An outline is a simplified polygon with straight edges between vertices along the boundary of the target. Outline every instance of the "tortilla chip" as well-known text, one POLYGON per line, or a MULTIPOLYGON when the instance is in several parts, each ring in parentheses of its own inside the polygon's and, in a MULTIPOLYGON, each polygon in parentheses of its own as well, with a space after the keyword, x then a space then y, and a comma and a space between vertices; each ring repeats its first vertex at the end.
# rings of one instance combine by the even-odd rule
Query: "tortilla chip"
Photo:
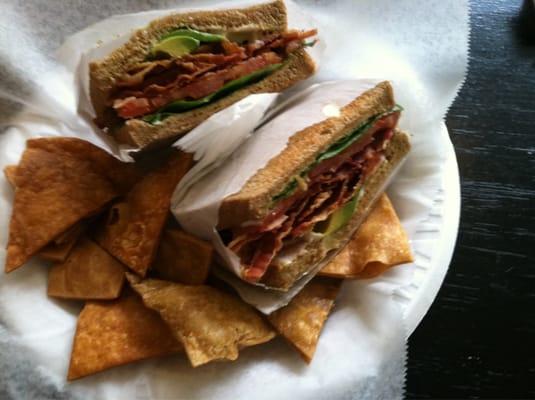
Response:
POLYGON ((137 169, 132 165, 121 162, 103 150, 87 142, 74 138, 57 138, 32 139, 27 141, 27 147, 17 168, 16 180, 17 188, 15 192, 5 267, 6 272, 10 272, 19 267, 55 238, 81 219, 95 213, 114 198, 122 193, 138 176, 137 169))
POLYGON ((78 239, 86 228, 86 224, 83 220, 74 225, 65 232, 59 236, 46 246, 38 253, 38 257, 46 261, 59 262, 64 262, 67 258, 78 239))
POLYGON ((148 174, 136 184, 128 194, 125 200, 113 206, 110 212, 107 224, 97 236, 97 240, 100 245, 139 275, 144 276, 155 257, 158 246, 160 235, 169 212, 171 196, 177 184, 190 167, 192 163, 192 155, 175 151, 163 165, 148 174))
POLYGON ((69 380, 80 378, 117 366, 153 357, 166 355, 178 352, 183 348, 176 340, 167 326, 161 319, 156 312, 145 307, 139 296, 128 290, 121 298, 111 301, 90 301, 86 303, 79 316, 73 344, 68 375, 69 380))
POLYGON ((150 279, 135 283, 129 273, 129 279, 133 288, 142 296, 145 305, 159 312, 163 320, 167 322, 176 338, 182 343, 192 365, 196 367, 214 360, 236 360, 240 348, 256 345, 269 341, 274 337, 275 333, 253 308, 232 294, 226 293, 209 286, 189 286, 160 280, 150 279))
MULTIPOLYGON (((80 222, 69 229, 43 248, 38 254, 41 259, 54 262, 63 262, 67 257, 83 229, 80 222)), ((16 173, 17 165, 9 165, 4 168, 4 175, 14 190, 16 187, 16 173)))
POLYGON ((408 238, 390 201, 384 193, 379 199, 374 208, 346 246, 335 258, 320 271, 319 275, 341 278, 363 279, 376 277, 393 266, 413 261, 412 255, 408 238))
POLYGON ((212 260, 213 250, 211 244, 186 233, 178 229, 166 228, 163 233, 158 252, 153 267, 157 275, 162 279, 189 285, 201 285, 206 281, 212 260))
MULTIPOLYGON (((80 224, 75 224, 74 226, 68 229, 68 230, 46 246, 39 252, 39 257, 47 261, 58 262, 63 262, 66 258, 74 245, 75 244, 81 230, 80 224)), ((16 187, 16 173, 17 165, 9 165, 4 168, 4 174, 8 182, 14 190, 16 187)))
POLYGON ((316 277, 307 284, 291 301, 288 305, 274 312, 268 316, 268 320, 274 327, 300 354, 307 363, 310 363, 315 353, 320 334, 326 320, 333 306, 341 285, 342 280, 320 277, 316 277))
POLYGON ((53 243, 57 245, 65 244, 66 243, 70 243, 74 240, 78 239, 87 227, 87 221, 80 221, 54 239, 53 243))
POLYGON ((8 182, 12 187, 14 190, 16 187, 16 175, 17 165, 7 165, 4 169, 4 174, 8 182))
POLYGON ((48 289, 47 294, 52 297, 71 299, 114 299, 119 297, 124 281, 125 267, 90 239, 82 237, 65 262, 55 264, 50 270, 48 280, 48 289))
POLYGON ((57 262, 64 262, 67 258, 76 243, 77 238, 73 238, 72 242, 67 242, 60 244, 56 244, 53 242, 44 247, 37 255, 40 258, 46 261, 57 262))

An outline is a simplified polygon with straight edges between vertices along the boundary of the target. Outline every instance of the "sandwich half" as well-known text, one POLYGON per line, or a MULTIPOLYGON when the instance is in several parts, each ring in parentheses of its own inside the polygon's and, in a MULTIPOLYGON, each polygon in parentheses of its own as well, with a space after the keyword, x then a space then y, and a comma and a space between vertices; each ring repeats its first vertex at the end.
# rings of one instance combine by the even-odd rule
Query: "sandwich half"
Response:
POLYGON ((269 161, 266 166, 250 177, 240 191, 224 198, 219 210, 218 232, 226 248, 240 259, 241 278, 252 283, 259 283, 272 288, 287 290, 301 277, 345 245, 371 208, 373 203, 410 149, 409 136, 396 128, 401 110, 395 103, 391 84, 382 82, 340 109, 339 115, 325 119, 292 135, 283 151, 269 161))
POLYGON ((282 0, 246 8, 214 11, 204 11, 176 14, 156 20, 133 34, 128 42, 103 59, 90 63, 90 98, 96 113, 95 121, 99 127, 111 134, 117 142, 140 148, 165 144, 185 134, 213 114, 251 94, 282 91, 313 74, 316 66, 304 48, 314 43, 315 30, 305 31, 288 30, 286 9, 282 0))

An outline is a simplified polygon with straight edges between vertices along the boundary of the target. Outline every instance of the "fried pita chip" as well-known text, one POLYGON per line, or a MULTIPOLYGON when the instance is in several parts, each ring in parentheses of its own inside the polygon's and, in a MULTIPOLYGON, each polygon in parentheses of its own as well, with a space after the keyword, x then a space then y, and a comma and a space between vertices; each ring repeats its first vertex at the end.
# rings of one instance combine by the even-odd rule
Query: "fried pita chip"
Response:
POLYGON ((145 305, 159 312, 164 321, 168 324, 176 338, 182 343, 192 365, 196 367, 214 360, 236 360, 240 348, 256 345, 269 341, 274 337, 275 333, 253 308, 233 295, 208 286, 189 286, 160 280, 150 279, 135 283, 132 274, 127 274, 132 286, 142 297, 145 305))
POLYGON ((123 265, 90 239, 83 237, 78 242, 65 262, 55 264, 50 270, 48 278, 48 287, 47 294, 52 297, 71 299, 114 299, 119 297, 124 281, 125 269, 123 265))
POLYGON ((153 357, 171 354, 181 351, 182 347, 176 340, 168 327, 161 319, 157 313, 145 307, 139 296, 128 290, 121 298, 111 301, 90 301, 86 303, 79 316, 73 344, 68 375, 68 380, 73 380, 117 366, 153 357))
POLYGON ((40 258, 46 261, 57 262, 64 262, 67 258, 76 243, 77 238, 73 238, 73 240, 69 242, 65 242, 61 244, 56 244, 53 242, 44 247, 37 255, 40 258))
POLYGON ((175 151, 163 165, 148 174, 136 184, 128 194, 124 201, 114 205, 110 211, 108 221, 104 229, 97 236, 97 240, 100 245, 139 275, 144 276, 155 257, 162 229, 169 214, 171 196, 177 184, 190 167, 192 163, 192 155, 175 151))
POLYGON ((49 261, 56 262, 64 262, 67 258, 77 241, 86 228, 86 224, 83 220, 74 225, 65 232, 59 236, 41 250, 38 254, 39 258, 49 261))
POLYGON ((17 165, 7 165, 4 169, 4 174, 8 182, 12 187, 14 190, 16 187, 16 175, 17 165))
POLYGON ((328 264, 320 271, 319 275, 341 278, 363 279, 376 277, 393 266, 413 261, 412 255, 408 238, 390 201, 384 193, 379 199, 374 208, 343 250, 328 264))
POLYGON ((74 138, 43 138, 28 140, 26 149, 16 171, 16 186, 7 251, 5 271, 10 272, 18 268, 55 238, 80 220, 95 213, 114 198, 123 193, 139 176, 135 166, 121 162, 103 150, 85 141, 74 138))
MULTIPOLYGON (((75 243, 79 235, 77 234, 82 231, 78 223, 68 229, 68 230, 46 246, 39 253, 39 257, 47 261, 60 262, 65 260, 75 243)), ((17 165, 9 165, 4 168, 4 174, 8 182, 14 190, 16 187, 16 181, 15 183, 17 165)))
MULTIPOLYGON (((44 247, 38 254, 41 259, 54 262, 64 262, 79 236, 83 230, 83 225, 81 222, 76 224, 65 232, 57 237, 56 239, 44 247)), ((16 187, 16 173, 17 165, 9 165, 4 168, 4 175, 14 190, 16 187)))
POLYGON ((77 240, 87 227, 87 221, 81 221, 76 224, 60 235, 54 239, 53 243, 57 245, 61 245, 63 244, 72 242, 77 240))
POLYGON ((333 306, 341 285, 342 280, 320 277, 315 277, 294 297, 288 305, 274 312, 268 316, 269 322, 273 325, 277 332, 283 336, 299 353, 306 362, 310 363, 315 353, 320 334, 326 320, 333 306))
POLYGON ((189 285, 201 285, 206 281, 212 260, 213 250, 211 244, 188 234, 178 229, 166 228, 163 233, 158 252, 153 267, 157 275, 162 279, 189 285))

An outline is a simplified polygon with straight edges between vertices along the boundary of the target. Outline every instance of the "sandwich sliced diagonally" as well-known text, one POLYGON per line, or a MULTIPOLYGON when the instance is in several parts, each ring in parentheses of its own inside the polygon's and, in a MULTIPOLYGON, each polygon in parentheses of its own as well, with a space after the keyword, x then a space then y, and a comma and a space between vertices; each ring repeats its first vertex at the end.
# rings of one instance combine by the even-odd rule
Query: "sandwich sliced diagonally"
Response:
MULTIPOLYGON (((239 191, 225 198, 219 208, 218 232, 224 244, 239 260, 241 278, 252 283, 260 283, 269 287, 287 290, 302 276, 345 245, 369 211, 373 203, 410 148, 408 135, 396 128, 401 109, 395 102, 391 85, 387 82, 382 82, 339 109, 337 115, 325 119, 293 134, 282 151, 249 178, 239 191)), ((286 118, 296 118, 290 113, 286 118)))
POLYGON ((203 11, 175 14, 156 20, 133 34, 129 41, 103 59, 90 63, 90 98, 96 113, 96 124, 111 134, 119 142, 140 148, 153 147, 167 143, 185 134, 213 114, 253 93, 280 92, 313 74, 316 66, 304 48, 312 43, 316 30, 304 31, 288 30, 286 9, 282 0, 246 8, 214 11, 203 11))

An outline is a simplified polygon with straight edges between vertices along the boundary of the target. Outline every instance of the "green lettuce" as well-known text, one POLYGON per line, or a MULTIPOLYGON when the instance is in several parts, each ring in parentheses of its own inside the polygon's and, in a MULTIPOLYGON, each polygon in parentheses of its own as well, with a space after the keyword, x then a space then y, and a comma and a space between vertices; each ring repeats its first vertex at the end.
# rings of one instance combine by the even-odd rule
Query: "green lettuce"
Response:
MULTIPOLYGON (((303 177, 313 168, 323 161, 336 156, 356 142, 368 129, 372 127, 377 120, 387 115, 404 110, 401 106, 396 104, 392 109, 384 113, 378 114, 372 117, 354 131, 340 139, 318 155, 313 163, 308 166, 305 170, 301 172, 300 176, 303 177)), ((272 201, 275 202, 288 197, 294 193, 297 187, 297 179, 293 178, 285 188, 278 194, 272 197, 272 201)))
POLYGON ((210 103, 234 92, 248 85, 259 81, 278 69, 282 67, 283 63, 271 65, 240 78, 230 81, 217 91, 200 99, 194 100, 180 100, 172 102, 162 108, 156 113, 148 115, 142 118, 144 121, 155 125, 160 123, 166 118, 172 115, 200 107, 210 103))

